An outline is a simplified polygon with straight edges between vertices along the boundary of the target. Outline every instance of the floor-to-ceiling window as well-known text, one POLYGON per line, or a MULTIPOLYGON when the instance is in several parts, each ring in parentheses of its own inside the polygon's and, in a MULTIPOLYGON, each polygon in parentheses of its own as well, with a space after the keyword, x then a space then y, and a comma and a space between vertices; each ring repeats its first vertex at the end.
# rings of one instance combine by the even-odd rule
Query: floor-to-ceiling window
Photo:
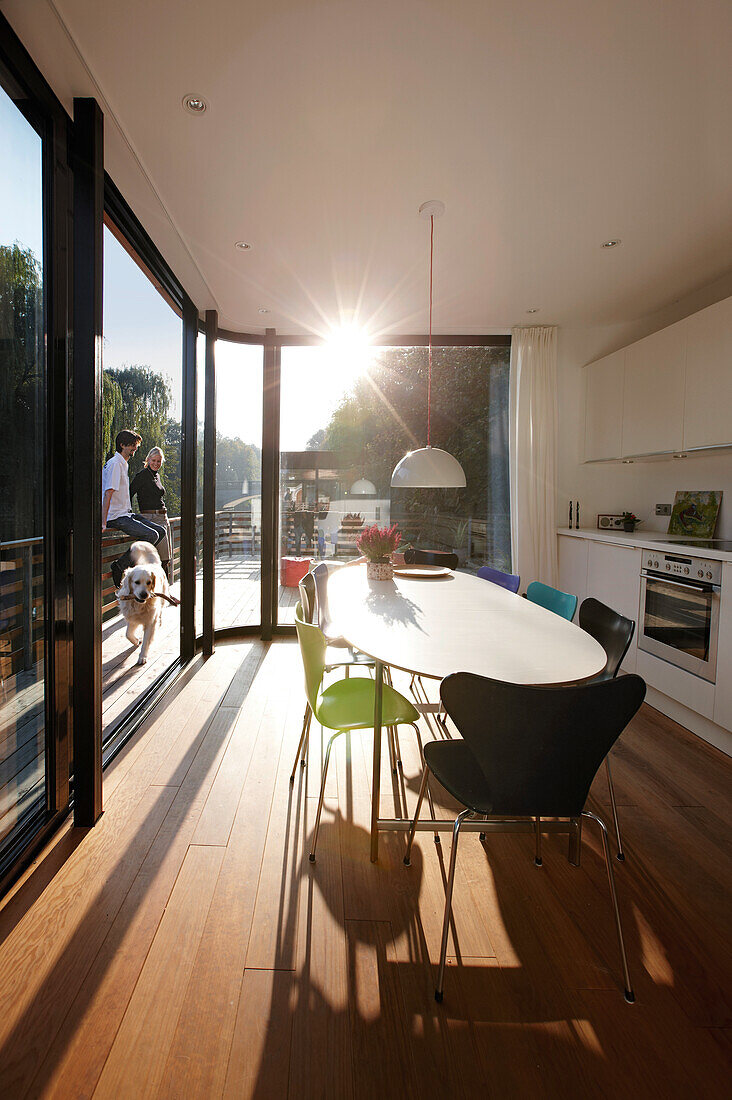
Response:
POLYGON ((259 625, 261 617, 262 519, 261 492, 263 349, 261 345, 236 344, 219 339, 216 344, 216 499, 215 522, 215 629, 259 625))
POLYGON ((425 445, 427 424, 427 349, 423 347, 372 347, 335 343, 318 347, 283 347, 281 361, 279 579, 278 622, 292 623, 299 576, 313 557, 345 560, 356 555, 356 539, 366 525, 399 523, 405 545, 454 551, 467 571, 485 564, 511 569, 508 455, 509 349, 507 345, 434 348, 431 411, 431 441, 456 456, 466 472, 466 489, 392 490, 390 483, 393 468, 406 451, 425 445))
MULTIPOLYGON (((170 578, 171 592, 178 594, 181 568, 182 320, 109 224, 104 232, 104 300, 103 455, 105 462, 118 453, 115 442, 120 431, 129 430, 141 436, 141 442, 123 470, 130 488, 130 504, 134 514, 165 531, 165 538, 157 546, 170 578)), ((163 609, 162 622, 144 665, 139 664, 140 649, 128 641, 125 621, 119 613, 111 570, 112 563, 122 557, 134 539, 114 526, 103 531, 102 556, 103 645, 103 731, 105 740, 146 690, 180 654, 180 610, 166 604, 163 609)))
POLYGON ((46 403, 46 367, 44 341, 42 149, 42 140, 0 87, 0 385, 0 418, 4 451, 0 467, 0 853, 12 839, 14 833, 46 803, 45 664, 47 607, 44 574, 46 553, 45 500, 46 468, 45 433, 46 403))
POLYGON ((205 403, 205 356, 206 340, 204 334, 200 333, 197 340, 197 356, 196 367, 197 371, 196 454, 196 499, 195 552, 196 559, 195 616, 195 630, 197 639, 203 632, 203 510, 204 447, 205 403))

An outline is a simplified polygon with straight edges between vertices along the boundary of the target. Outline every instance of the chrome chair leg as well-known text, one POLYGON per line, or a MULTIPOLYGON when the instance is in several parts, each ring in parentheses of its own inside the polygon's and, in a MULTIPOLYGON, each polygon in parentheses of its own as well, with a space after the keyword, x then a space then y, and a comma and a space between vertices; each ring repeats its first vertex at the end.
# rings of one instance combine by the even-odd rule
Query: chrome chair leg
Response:
MULTIPOLYGON (((423 768, 426 767, 424 757, 422 740, 418 725, 413 722, 413 726, 416 735, 420 754, 420 758, 423 768)), ((431 819, 435 821, 435 812, 433 800, 430 787, 428 782, 426 790, 431 819)), ((440 838, 439 833, 435 830, 434 837, 435 844, 440 844, 440 838)))
POLYGON ((406 854, 403 861, 406 866, 410 865, 411 850, 418 818, 428 781, 429 769, 425 764, 424 768, 414 816, 408 835, 406 854))
POLYGON ((538 868, 542 866, 541 839, 541 818, 536 816, 535 821, 536 847, 535 845, 535 864, 538 868))
POLYGON ((332 746, 334 741, 341 731, 337 731, 330 738, 327 746, 323 769, 323 774, 314 830, 309 859, 311 863, 315 863, 315 852, 324 798, 328 767, 332 746))
POLYGON ((467 809, 459 814, 454 823, 452 844, 450 858, 443 923, 440 956, 437 984, 435 991, 435 1000, 441 1003, 443 999, 443 986, 452 897, 453 892, 459 831, 464 819, 472 813, 467 809))
POLYGON ((309 733, 310 726, 312 718, 312 712, 309 702, 306 705, 301 736, 298 746, 291 776, 289 782, 293 785, 298 762, 302 754, 301 764, 304 768, 305 764, 305 757, 304 746, 309 733))
POLYGON ((607 780, 608 784, 613 822, 616 836, 617 846, 617 853, 616 857, 619 861, 624 862, 625 858, 622 846, 622 842, 619 824, 617 808, 612 777, 609 755, 605 759, 607 780))
POLYGON ((633 1003, 635 999, 630 977, 623 935, 615 882, 607 827, 600 817, 589 811, 583 811, 582 816, 594 821, 599 825, 601 832, 607 873, 615 919, 617 933, 621 956, 625 988, 625 1000, 629 1003, 633 1003))

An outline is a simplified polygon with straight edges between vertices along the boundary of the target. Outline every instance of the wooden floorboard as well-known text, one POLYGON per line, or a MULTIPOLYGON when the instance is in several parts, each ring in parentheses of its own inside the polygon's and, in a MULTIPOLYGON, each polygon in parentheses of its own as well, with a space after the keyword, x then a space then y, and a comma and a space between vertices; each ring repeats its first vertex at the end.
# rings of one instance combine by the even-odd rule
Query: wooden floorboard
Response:
MULTIPOLYGON (((466 834, 460 842, 443 1004, 433 1000, 451 838, 418 833, 410 868, 403 866, 404 835, 382 835, 379 864, 369 862, 372 734, 343 735, 335 743, 315 864, 308 861, 326 738, 314 723, 307 766, 288 782, 303 718, 302 673, 296 644, 251 642, 219 647, 211 659, 197 658, 105 773, 105 814, 93 830, 76 830, 68 823, 0 905, 0 1097, 18 1097, 317 1098, 595 1096, 717 1097, 727 1091, 732 1050, 730 915, 730 760, 645 706, 612 754, 627 859, 615 868, 637 1003, 629 1007, 622 996, 618 950, 599 835, 587 824, 580 868, 568 865, 565 837, 545 835, 542 868, 534 867, 532 836, 466 834)), ((414 806, 421 765, 413 731, 400 731, 403 773, 393 777, 384 742, 382 783, 383 811, 414 806)), ((600 772, 591 792, 591 807, 609 819, 607 783, 600 772)), ((439 814, 455 814, 455 803, 436 787, 439 814)))

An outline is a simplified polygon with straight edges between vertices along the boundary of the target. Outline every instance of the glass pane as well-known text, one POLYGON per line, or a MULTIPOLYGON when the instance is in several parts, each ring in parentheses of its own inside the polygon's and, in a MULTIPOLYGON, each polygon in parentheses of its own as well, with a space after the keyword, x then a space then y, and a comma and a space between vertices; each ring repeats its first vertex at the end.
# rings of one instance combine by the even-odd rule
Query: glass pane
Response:
POLYGON ((216 346, 216 434, 215 629, 259 624, 261 620, 261 460, 262 434, 263 347, 254 345, 239 345, 218 340, 216 346))
POLYGON ((648 578, 647 582, 644 627, 645 635, 673 648, 704 661, 708 660, 711 634, 712 594, 648 578))
POLYGON ((179 596, 182 369, 182 321, 110 228, 104 227, 104 311, 103 452, 105 459, 104 487, 115 483, 102 544, 103 664, 103 735, 106 740, 141 695, 180 654, 180 610, 153 596, 154 606, 162 605, 162 616, 143 665, 145 618, 125 622, 116 599, 112 567, 116 561, 123 570, 130 562, 126 551, 138 540, 155 544, 170 579, 170 592, 179 596), (119 441, 121 431, 134 432, 142 437, 138 448, 130 454, 119 441))
POLYGON ((45 375, 42 264, 43 221, 42 212, 42 141, 7 95, 0 89, 0 336, 0 421, 3 433, 3 457, 0 474, 0 849, 9 841, 15 830, 46 804, 45 701, 44 472, 45 375))
POLYGON ((407 451, 426 444, 428 351, 422 347, 376 348, 355 346, 349 349, 324 346, 319 348, 283 348, 281 386, 280 524, 279 622, 292 622, 298 594, 297 580, 313 558, 347 559, 356 555, 356 538, 365 525, 398 523, 406 546, 454 552, 464 571, 475 571, 484 564, 511 571, 508 444, 509 347, 458 347, 433 350, 431 418, 431 443, 447 450, 461 462, 466 475, 466 489, 391 489, 392 469, 407 451))

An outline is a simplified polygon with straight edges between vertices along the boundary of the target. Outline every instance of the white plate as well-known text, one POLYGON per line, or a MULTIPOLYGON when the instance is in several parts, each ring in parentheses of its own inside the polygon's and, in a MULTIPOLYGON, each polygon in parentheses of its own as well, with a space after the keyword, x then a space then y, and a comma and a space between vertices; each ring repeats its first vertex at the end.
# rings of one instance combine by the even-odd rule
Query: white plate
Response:
POLYGON ((452 575, 452 570, 444 566, 422 565, 412 565, 410 566, 395 566, 393 571, 396 575, 413 578, 423 578, 444 577, 452 575))

